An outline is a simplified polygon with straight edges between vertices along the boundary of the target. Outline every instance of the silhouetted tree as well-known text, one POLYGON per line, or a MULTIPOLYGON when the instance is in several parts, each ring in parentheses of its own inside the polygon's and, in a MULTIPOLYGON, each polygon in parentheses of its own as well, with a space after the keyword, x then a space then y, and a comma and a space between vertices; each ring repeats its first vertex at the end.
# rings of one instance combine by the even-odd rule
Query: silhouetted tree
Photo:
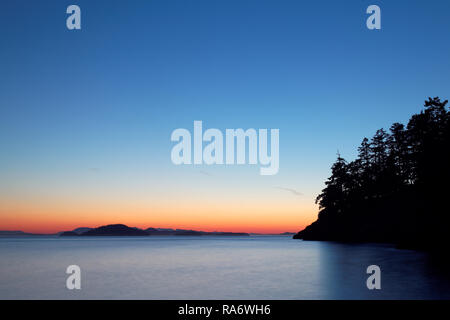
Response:
POLYGON ((318 220, 296 235, 295 238, 325 240, 380 241, 396 242, 410 245, 427 247, 431 243, 449 243, 448 236, 450 232, 450 217, 446 199, 449 189, 447 185, 450 178, 449 170, 450 160, 449 152, 450 148, 450 113, 446 107, 448 102, 435 97, 425 101, 425 109, 411 117, 406 127, 399 123, 393 123, 388 134, 383 128, 378 130, 371 140, 364 138, 358 150, 358 158, 349 163, 338 154, 336 162, 332 165, 330 178, 325 182, 326 186, 316 199, 320 209, 318 220))

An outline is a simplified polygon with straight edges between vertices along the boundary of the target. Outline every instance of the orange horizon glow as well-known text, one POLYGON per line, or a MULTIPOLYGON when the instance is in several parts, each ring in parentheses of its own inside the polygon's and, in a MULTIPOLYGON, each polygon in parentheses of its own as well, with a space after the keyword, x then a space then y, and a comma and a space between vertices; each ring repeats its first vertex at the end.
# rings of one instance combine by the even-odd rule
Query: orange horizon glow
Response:
POLYGON ((258 228, 241 226, 233 227, 204 227, 196 225, 183 225, 179 226, 171 225, 158 226, 148 225, 137 225, 121 222, 114 222, 110 223, 101 223, 94 225, 62 225, 59 227, 51 227, 45 226, 41 227, 37 226, 35 227, 31 226, 28 228, 22 228, 18 226, 11 226, 7 228, 0 227, 0 231, 22 231, 26 233, 41 234, 53 234, 64 231, 70 231, 80 227, 96 228, 101 226, 115 224, 123 224, 132 227, 136 227, 144 230, 151 227, 156 228, 179 229, 200 231, 209 232, 235 232, 265 234, 279 234, 287 232, 292 233, 296 233, 308 225, 300 226, 295 229, 286 227, 287 228, 263 228, 265 227, 258 228))
POLYGON ((19 231, 30 233, 52 234, 62 231, 69 231, 79 227, 97 227, 112 224, 119 224, 146 229, 150 227, 159 228, 185 229, 203 231, 239 232, 268 234, 273 233, 297 232, 316 220, 318 210, 313 200, 306 197, 295 197, 285 192, 274 193, 269 189, 270 195, 233 192, 219 194, 193 193, 186 192, 175 196, 163 193, 146 197, 138 194, 117 196, 108 194, 103 195, 73 196, 31 193, 0 198, 0 230, 19 231))
POLYGON ((161 228, 182 229, 211 232, 215 231, 226 232, 241 232, 250 233, 273 234, 288 232, 298 232, 315 220, 303 221, 299 218, 297 221, 287 222, 286 221, 278 223, 263 221, 245 224, 238 221, 225 221, 215 224, 211 224, 207 222, 195 222, 181 221, 178 223, 159 221, 138 221, 124 217, 123 219, 97 219, 93 216, 92 219, 80 219, 80 222, 73 222, 64 220, 34 219, 27 221, 23 219, 11 218, 2 221, 0 228, 1 231, 22 231, 27 233, 46 234, 51 234, 63 231, 69 231, 81 227, 87 227, 94 228, 106 225, 117 224, 121 224, 142 229, 153 228, 161 228))
POLYGON ((238 211, 230 210, 230 214, 216 209, 215 214, 207 214, 208 209, 204 209, 206 213, 198 210, 194 213, 190 210, 186 210, 182 215, 172 211, 167 211, 150 214, 143 212, 135 212, 127 214, 121 214, 120 209, 116 211, 86 211, 82 214, 71 212, 72 210, 63 210, 57 208, 43 212, 39 210, 19 210, 24 208, 9 208, 8 213, 0 212, 2 219, 0 226, 1 231, 21 231, 29 233, 36 233, 49 234, 72 230, 79 227, 89 227, 93 228, 111 224, 124 224, 130 227, 145 229, 150 227, 155 228, 185 229, 210 232, 212 231, 233 232, 260 233, 264 234, 290 232, 298 232, 311 223, 316 219, 316 211, 310 210, 301 214, 296 210, 291 212, 286 208, 283 215, 269 212, 272 210, 252 210, 238 211))

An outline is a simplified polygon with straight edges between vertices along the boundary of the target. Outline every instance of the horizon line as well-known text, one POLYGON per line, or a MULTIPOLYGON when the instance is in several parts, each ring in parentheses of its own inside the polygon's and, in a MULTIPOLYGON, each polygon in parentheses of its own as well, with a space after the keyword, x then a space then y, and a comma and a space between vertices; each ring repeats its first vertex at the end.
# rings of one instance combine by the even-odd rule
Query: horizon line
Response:
POLYGON ((69 230, 61 230, 53 232, 41 232, 27 231, 24 229, 0 229, 0 232, 19 232, 27 234, 40 235, 53 235, 64 232, 68 231, 72 231, 81 228, 85 228, 94 229, 106 226, 115 225, 122 225, 126 226, 130 228, 135 228, 141 230, 146 230, 152 228, 152 229, 169 230, 183 230, 187 231, 208 232, 219 232, 242 233, 252 234, 269 235, 276 235, 286 233, 291 233, 293 234, 298 233, 293 231, 271 232, 260 232, 238 231, 220 231, 220 229, 216 229, 211 231, 206 231, 199 229, 188 228, 176 227, 151 227, 141 228, 133 226, 128 225, 123 223, 111 223, 109 224, 102 224, 95 227, 85 226, 76 227, 69 230))

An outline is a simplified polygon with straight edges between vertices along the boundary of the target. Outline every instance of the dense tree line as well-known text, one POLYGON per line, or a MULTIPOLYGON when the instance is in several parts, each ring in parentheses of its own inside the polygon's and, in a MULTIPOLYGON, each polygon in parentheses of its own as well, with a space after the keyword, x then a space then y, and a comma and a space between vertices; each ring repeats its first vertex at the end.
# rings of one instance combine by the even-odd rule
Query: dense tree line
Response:
POLYGON ((448 100, 442 101, 438 97, 425 100, 425 108, 418 114, 413 115, 406 126, 395 122, 388 131, 380 128, 371 139, 364 138, 358 150, 358 157, 354 161, 348 162, 339 155, 332 167, 331 177, 326 181, 326 186, 315 200, 320 209, 318 220, 299 233, 294 237, 307 240, 381 241, 398 243, 406 246, 427 247, 450 242, 447 238, 450 234, 450 211, 447 204, 449 176, 449 148, 450 144, 449 133, 449 112, 446 107, 448 100))

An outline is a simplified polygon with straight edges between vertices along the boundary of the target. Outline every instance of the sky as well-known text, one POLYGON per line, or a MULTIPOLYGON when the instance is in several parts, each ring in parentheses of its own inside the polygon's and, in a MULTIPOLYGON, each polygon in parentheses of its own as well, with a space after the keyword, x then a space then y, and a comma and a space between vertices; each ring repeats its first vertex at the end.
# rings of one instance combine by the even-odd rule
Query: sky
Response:
POLYGON ((352 160, 362 139, 371 136, 381 127, 388 128, 394 122, 406 122, 411 115, 420 111, 427 96, 438 96, 446 100, 450 95, 450 31, 450 1, 363 1, 210 0, 98 1, 8 1, 0 4, 0 230, 21 230, 31 232, 55 232, 80 227, 119 223, 140 227, 163 227, 264 233, 298 231, 316 219, 319 210, 313 201, 323 188, 338 151, 345 159, 352 160), (194 120, 202 120, 204 128, 280 129, 279 173, 272 176, 260 176, 258 165, 173 165, 170 156, 174 143, 169 139, 173 130, 184 127, 192 132, 194 120), (368 30, 366 9, 371 3, 381 7, 381 30, 368 30), (68 30, 66 8, 75 3, 81 8, 81 30, 68 30))

